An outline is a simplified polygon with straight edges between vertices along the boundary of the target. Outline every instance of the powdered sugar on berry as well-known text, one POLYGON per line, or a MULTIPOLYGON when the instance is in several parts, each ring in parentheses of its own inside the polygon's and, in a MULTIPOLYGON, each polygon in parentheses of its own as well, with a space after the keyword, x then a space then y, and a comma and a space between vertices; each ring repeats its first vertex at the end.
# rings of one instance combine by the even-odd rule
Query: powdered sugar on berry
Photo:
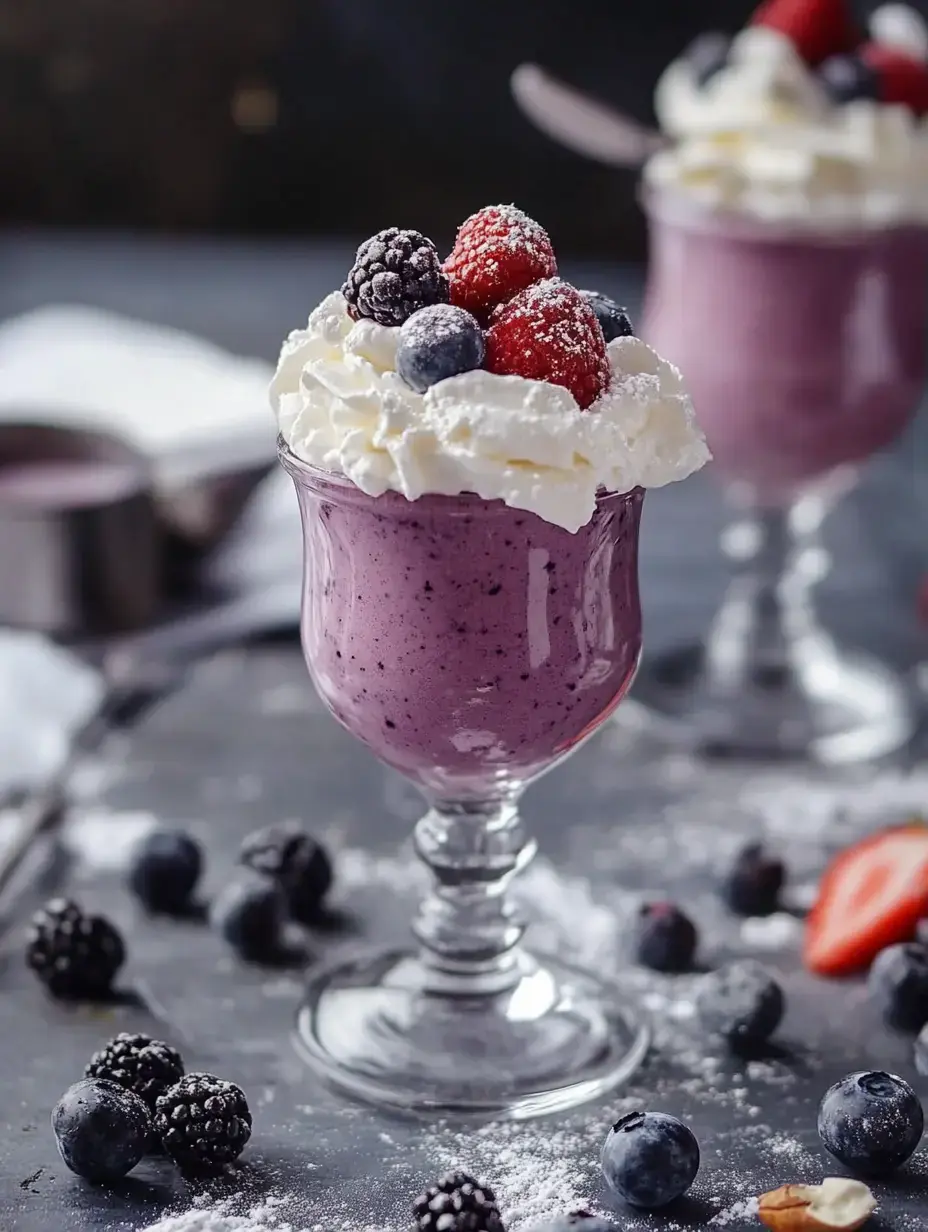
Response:
POLYGON ((284 344, 270 393, 282 437, 294 454, 316 467, 343 474, 367 494, 377 496, 390 488, 413 500, 426 493, 454 495, 469 492, 532 512, 572 532, 590 521, 598 490, 626 491, 636 486, 657 487, 684 478, 701 467, 710 457, 679 371, 636 337, 618 338, 606 348, 611 376, 608 391, 584 412, 567 389, 547 382, 475 370, 439 382, 421 396, 407 387, 394 370, 399 330, 366 321, 352 322, 341 293, 333 293, 313 312, 306 329, 294 331, 284 344))

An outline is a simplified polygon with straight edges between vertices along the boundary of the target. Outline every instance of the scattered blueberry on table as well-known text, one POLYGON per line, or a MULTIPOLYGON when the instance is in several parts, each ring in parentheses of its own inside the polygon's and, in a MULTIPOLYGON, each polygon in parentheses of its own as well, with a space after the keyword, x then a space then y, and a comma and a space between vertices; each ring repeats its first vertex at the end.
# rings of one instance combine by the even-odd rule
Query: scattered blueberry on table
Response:
POLYGON ((92 1078, 75 1083, 63 1094, 52 1112, 52 1125, 62 1159, 70 1170, 91 1182, 104 1183, 119 1180, 138 1164, 144 1154, 151 1132, 151 1117, 148 1107, 136 1094, 113 1082, 92 1078))
POLYGON ((272 959, 281 952, 287 913, 286 897, 276 881, 247 869, 242 871, 217 895, 210 908, 210 920, 213 926, 242 958, 258 962, 272 959))
POLYGON ((129 886, 140 902, 152 913, 180 914, 189 909, 193 893, 201 874, 203 862, 202 852, 197 842, 183 831, 172 829, 154 830, 142 839, 134 851, 129 870, 129 886))
POLYGON ((818 1132, 827 1150, 851 1171, 867 1176, 882 1176, 894 1171, 907 1161, 919 1145, 924 1129, 924 1116, 921 1103, 909 1084, 898 1076, 881 1071, 852 1073, 831 1087, 821 1101, 818 1117, 818 1132))
POLYGON ((786 1008, 785 996, 779 984, 763 966, 754 960, 741 960, 705 975, 699 982, 695 998, 698 1018, 707 1032, 722 1038, 735 1049, 756 1047, 769 1039, 779 1026, 786 1008))
POLYGON ((325 899, 333 883, 333 868, 331 859, 322 844, 302 826, 294 822, 285 822, 264 827, 247 836, 241 846, 240 861, 247 867, 276 881, 284 892, 290 917, 296 922, 311 925, 318 920, 325 899))
POLYGON ((928 1023, 928 948, 918 943, 901 943, 885 948, 874 961, 867 980, 871 998, 889 1027, 902 1032, 917 1033, 928 1023))
POLYGON ((780 896, 786 877, 786 870, 782 861, 769 853, 760 843, 751 843, 744 847, 738 854, 721 885, 721 893, 724 900, 734 914, 745 917, 761 917, 773 914, 779 907, 780 896))
POLYGON ((688 971, 692 966, 698 943, 698 933, 691 919, 675 904, 668 902, 644 903, 638 913, 635 930, 635 952, 638 963, 653 970, 665 973, 678 973, 688 971))
POLYGON ((610 1129, 602 1149, 601 1164, 604 1177, 610 1188, 630 1205, 640 1208, 660 1208, 680 1197, 689 1190, 699 1170, 700 1154, 697 1139, 688 1126, 675 1117, 660 1112, 631 1112, 618 1120, 610 1129))

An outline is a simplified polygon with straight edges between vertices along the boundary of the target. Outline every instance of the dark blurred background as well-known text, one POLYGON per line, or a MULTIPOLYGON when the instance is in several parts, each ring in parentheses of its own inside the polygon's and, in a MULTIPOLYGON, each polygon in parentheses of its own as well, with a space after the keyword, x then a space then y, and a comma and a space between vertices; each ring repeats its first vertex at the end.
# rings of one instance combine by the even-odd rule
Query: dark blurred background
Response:
MULTIPOLYGON (((413 225, 447 243, 461 218, 488 201, 513 200, 545 222, 563 251, 623 258, 642 256, 645 236, 634 201, 635 175, 602 168, 555 147, 518 114, 507 89, 509 74, 519 61, 532 60, 642 118, 650 118, 653 87, 662 67, 704 28, 739 29, 754 8, 746 0, 275 0, 0 0, 0 219, 9 223, 263 234, 365 235, 387 224, 413 225)), ((856 0, 861 18, 876 5, 870 0, 856 0)))

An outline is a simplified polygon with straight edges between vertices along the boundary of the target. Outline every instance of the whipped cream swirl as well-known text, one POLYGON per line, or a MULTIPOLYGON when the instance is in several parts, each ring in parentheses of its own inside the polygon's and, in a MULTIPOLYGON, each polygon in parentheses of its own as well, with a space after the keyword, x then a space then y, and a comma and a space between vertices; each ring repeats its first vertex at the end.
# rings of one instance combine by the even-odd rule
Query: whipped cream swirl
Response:
POLYGON ((529 511, 574 533, 591 519, 598 490, 625 492, 636 486, 658 487, 683 478, 701 467, 710 457, 679 372, 638 338, 618 338, 607 346, 613 379, 607 392, 585 412, 567 389, 553 384, 478 370, 443 380, 421 395, 408 388, 394 370, 399 329, 350 319, 342 295, 333 292, 313 311, 306 329, 293 331, 284 343, 270 393, 281 433, 292 453, 313 465, 345 476, 372 497, 392 488, 411 500, 428 493, 454 495, 469 492, 529 511))
POLYGON ((789 222, 826 230, 928 222, 928 123, 901 106, 861 99, 842 105, 834 104, 785 36, 764 27, 749 27, 734 39, 727 64, 702 85, 685 57, 671 64, 658 83, 655 104, 661 126, 675 144, 654 156, 645 169, 646 181, 653 187, 672 189, 711 209, 736 211, 764 220, 789 222))

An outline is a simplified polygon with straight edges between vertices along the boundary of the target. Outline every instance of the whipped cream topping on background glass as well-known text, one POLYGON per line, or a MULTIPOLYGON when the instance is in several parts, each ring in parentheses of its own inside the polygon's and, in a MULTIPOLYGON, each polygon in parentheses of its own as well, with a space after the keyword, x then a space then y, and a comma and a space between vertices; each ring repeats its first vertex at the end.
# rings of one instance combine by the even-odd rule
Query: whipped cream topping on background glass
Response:
POLYGON ((391 488, 411 500, 428 493, 454 495, 468 492, 533 512, 573 533, 591 519, 598 489, 624 492, 637 486, 656 487, 684 478, 702 466, 710 457, 678 370, 633 336, 613 340, 607 349, 613 376, 608 391, 587 410, 581 410, 570 391, 555 384, 475 370, 439 382, 422 395, 411 390, 394 371, 399 329, 349 317, 343 296, 335 291, 313 311, 306 329, 293 331, 284 344, 270 393, 282 437, 296 456, 322 469, 343 474, 365 493, 376 497, 391 488))
POLYGON ((787 38, 773 29, 752 25, 734 38, 727 63, 701 85, 686 56, 671 63, 657 85, 655 105, 660 125, 674 144, 651 158, 644 171, 647 185, 675 190, 710 209, 731 210, 764 220, 800 223, 825 230, 928 222, 928 120, 916 117, 907 107, 863 98, 839 105, 833 102, 787 38))

